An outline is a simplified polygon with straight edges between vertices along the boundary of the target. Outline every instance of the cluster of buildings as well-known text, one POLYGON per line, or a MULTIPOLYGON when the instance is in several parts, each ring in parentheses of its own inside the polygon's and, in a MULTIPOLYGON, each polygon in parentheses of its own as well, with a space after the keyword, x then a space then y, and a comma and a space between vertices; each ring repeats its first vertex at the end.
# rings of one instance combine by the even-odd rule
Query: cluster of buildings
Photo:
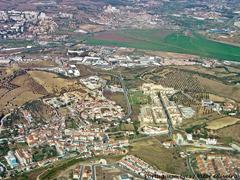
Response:
POLYGON ((157 170, 142 160, 132 155, 127 155, 118 162, 118 165, 121 167, 131 171, 132 172, 138 175, 147 179, 155 180, 160 179, 173 179, 175 178, 180 179, 182 178, 178 175, 171 174, 157 170))
POLYGON ((64 158, 77 153, 82 158, 88 158, 100 155, 121 154, 128 153, 127 148, 129 144, 128 140, 116 140, 108 136, 107 130, 113 122, 119 123, 119 119, 123 118, 125 114, 123 108, 112 101, 103 96, 103 91, 106 81, 96 76, 92 76, 87 78, 81 79, 81 83, 87 87, 82 91, 75 91, 67 92, 57 97, 41 99, 43 106, 47 106, 52 108, 51 117, 41 125, 36 126, 36 122, 34 112, 26 109, 25 106, 19 107, 16 113, 25 120, 16 123, 17 131, 16 136, 9 138, 9 141, 13 140, 17 143, 25 143, 27 147, 11 150, 5 158, 12 169, 20 170, 33 168, 37 166, 44 166, 55 161, 59 158, 64 158), (44 158, 42 161, 36 161, 33 157, 33 149, 44 147, 46 145, 50 147, 55 147, 57 153, 57 157, 44 158), (71 127, 67 125, 68 117, 59 112, 62 109, 68 110, 71 115, 71 120, 76 123, 76 127, 71 127), (96 120, 104 120, 100 124, 96 124, 96 120))
POLYGON ((11 169, 16 169, 20 171, 23 170, 30 170, 31 168, 38 167, 42 167, 54 162, 58 160, 58 158, 57 157, 53 157, 36 162, 33 161, 33 157, 31 148, 27 148, 23 149, 18 149, 14 151, 9 151, 5 158, 11 169))
POLYGON ((108 129, 108 125, 101 124, 101 127, 93 125, 90 121, 85 121, 85 124, 79 123, 75 129, 69 128, 66 127, 66 121, 65 117, 59 117, 61 116, 51 118, 46 125, 42 125, 41 127, 33 128, 30 120, 34 119, 29 111, 23 110, 21 111, 28 122, 18 124, 18 135, 12 138, 17 142, 22 143, 26 143, 27 147, 22 148, 18 148, 14 150, 9 151, 7 156, 5 158, 11 168, 17 168, 18 170, 25 169, 29 169, 38 166, 44 166, 57 160, 58 158, 67 157, 71 155, 71 153, 78 153, 81 158, 87 158, 100 155, 119 154, 123 154, 127 153, 127 148, 129 144, 128 140, 115 140, 109 137, 107 133, 104 132, 108 129), (33 149, 41 147, 47 145, 51 147, 55 146, 58 157, 52 157, 48 159, 44 159, 37 162, 33 160, 33 149))
POLYGON ((68 61, 73 62, 79 64, 89 65, 105 69, 110 69, 118 67, 129 67, 148 66, 162 66, 177 65, 182 66, 201 65, 204 67, 209 68, 217 66, 222 64, 220 62, 214 59, 201 59, 197 56, 177 55, 176 54, 171 57, 163 55, 162 56, 148 55, 131 55, 134 49, 130 48, 116 47, 94 46, 89 46, 82 43, 81 47, 75 50, 68 49, 67 54, 69 57, 68 61), (129 55, 124 55, 124 52, 126 53, 129 55))
POLYGON ((91 77, 83 78, 81 79, 80 82, 89 89, 92 90, 94 90, 102 88, 106 85, 106 80, 102 79, 98 76, 89 76, 91 77))
POLYGON ((84 121, 91 120, 103 120, 111 122, 114 121, 121 119, 125 116, 124 109, 115 102, 110 100, 103 96, 102 92, 103 88, 102 84, 103 85, 105 81, 94 76, 92 78, 92 76, 85 79, 81 79, 81 82, 90 90, 96 90, 94 91, 90 91, 89 94, 86 92, 77 92, 77 91, 65 93, 61 96, 57 97, 43 99, 43 102, 51 106, 56 109, 63 107, 66 107, 70 109, 73 114, 78 115, 79 118, 84 121))
POLYGON ((78 77, 80 76, 80 72, 77 68, 76 65, 70 64, 65 64, 62 68, 58 68, 58 73, 60 73, 62 75, 69 77, 78 77))
POLYGON ((149 124, 167 124, 169 119, 173 125, 174 126, 181 124, 183 118, 178 106, 172 101, 169 100, 169 97, 177 92, 177 91, 172 88, 166 88, 160 85, 156 85, 151 83, 148 84, 146 83, 141 86, 141 90, 147 95, 150 96, 151 100, 151 105, 145 105, 141 107, 139 118, 140 122, 149 124))
POLYGON ((109 5, 104 7, 103 6, 103 10, 98 16, 94 17, 88 19, 94 23, 100 24, 112 29, 119 28, 125 28, 123 27, 132 28, 156 28, 157 26, 161 26, 166 25, 164 21, 162 20, 161 16, 148 13, 144 8, 135 6, 120 6, 116 7, 109 5))
POLYGON ((202 107, 206 110, 214 111, 219 113, 220 114, 222 112, 227 113, 229 115, 236 115, 238 111, 236 103, 228 101, 228 102, 221 103, 217 103, 209 99, 203 99, 202 102, 202 107))
POLYGON ((240 161, 237 157, 235 158, 227 155, 219 154, 206 154, 208 155, 201 154, 203 155, 198 155, 197 154, 196 159, 198 170, 202 175, 207 175, 210 177, 224 179, 232 178, 236 177, 239 178, 240 174, 240 161))
POLYGON ((10 11, 0 11, 0 23, 1 21, 0 30, 0 38, 7 39, 14 39, 18 38, 31 39, 37 34, 44 34, 52 32, 54 32, 57 27, 57 24, 49 17, 44 13, 43 12, 27 11, 20 11, 12 10, 10 11))
POLYGON ((129 145, 128 140, 114 140, 109 138, 107 134, 105 134, 103 130, 89 125, 84 127, 80 127, 78 130, 68 129, 64 129, 64 123, 54 124, 51 123, 46 126, 36 129, 31 129, 29 133, 25 132, 26 136, 21 138, 21 142, 26 142, 29 147, 21 149, 17 149, 14 151, 9 151, 5 158, 10 166, 11 168, 24 169, 29 169, 33 167, 39 166, 43 166, 52 162, 56 161, 59 157, 61 158, 77 152, 79 153, 81 158, 88 158, 99 155, 122 154, 127 153, 127 148, 129 145), (33 148, 37 148, 47 144, 47 145, 51 146, 55 146, 58 156, 40 161, 39 162, 33 161, 33 148))
POLYGON ((178 133, 176 134, 174 134, 174 140, 176 144, 182 146, 186 145, 201 146, 206 146, 207 148, 207 145, 217 145, 218 143, 216 139, 214 138, 208 138, 204 139, 206 138, 193 139, 193 135, 189 133, 183 133, 185 134, 178 133))
POLYGON ((74 51, 72 50, 68 50, 68 55, 73 56, 69 58, 69 61, 75 62, 78 64, 90 65, 93 66, 106 69, 109 69, 117 67, 126 67, 147 66, 158 66, 162 65, 160 63, 161 59, 160 57, 152 56, 127 56, 117 55, 113 53, 119 48, 100 47, 102 48, 96 47, 87 46, 87 48, 82 48, 79 50, 74 51))

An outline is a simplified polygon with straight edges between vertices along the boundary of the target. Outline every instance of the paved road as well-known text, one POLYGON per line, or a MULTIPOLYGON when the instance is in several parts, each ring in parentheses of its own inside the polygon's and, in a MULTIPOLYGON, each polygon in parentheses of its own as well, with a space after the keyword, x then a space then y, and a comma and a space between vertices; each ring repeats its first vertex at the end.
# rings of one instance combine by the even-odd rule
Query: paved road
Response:
POLYGON ((161 103, 163 107, 165 113, 167 117, 168 127, 169 134, 168 132, 169 137, 172 137, 173 132, 174 128, 173 127, 171 118, 169 113, 166 107, 164 102, 163 101, 161 94, 158 95, 161 103))
POLYGON ((119 81, 121 84, 122 88, 124 92, 124 95, 126 100, 128 112, 127 113, 121 120, 125 121, 126 120, 130 117, 132 113, 132 109, 128 96, 128 90, 124 82, 124 79, 121 74, 117 75, 116 75, 109 73, 104 73, 98 72, 97 74, 109 75, 119 79, 119 81))
POLYGON ((97 180, 96 175, 96 170, 95 165, 93 165, 91 166, 92 172, 92 178, 93 180, 97 180))
POLYGON ((82 176, 84 171, 85 166, 83 165, 81 165, 80 169, 79 180, 82 180, 82 176))
POLYGON ((132 113, 132 109, 128 96, 128 90, 125 85, 124 80, 121 74, 120 73, 119 79, 122 87, 124 91, 124 95, 127 103, 128 112, 126 116, 122 118, 122 120, 126 120, 130 117, 132 113))

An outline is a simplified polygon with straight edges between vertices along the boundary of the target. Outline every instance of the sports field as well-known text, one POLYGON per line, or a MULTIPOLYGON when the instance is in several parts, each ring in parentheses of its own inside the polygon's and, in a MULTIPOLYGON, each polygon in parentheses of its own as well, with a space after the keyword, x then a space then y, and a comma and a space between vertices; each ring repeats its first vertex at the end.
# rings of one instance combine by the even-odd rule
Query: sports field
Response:
POLYGON ((240 47, 213 41, 206 38, 196 33, 189 33, 173 32, 166 30, 159 30, 155 29, 147 30, 131 30, 127 29, 129 30, 124 30, 105 32, 98 33, 91 36, 86 37, 85 39, 88 44, 97 45, 117 46, 151 50, 172 52, 190 54, 197 55, 205 57, 217 58, 218 59, 225 60, 240 61, 240 47))

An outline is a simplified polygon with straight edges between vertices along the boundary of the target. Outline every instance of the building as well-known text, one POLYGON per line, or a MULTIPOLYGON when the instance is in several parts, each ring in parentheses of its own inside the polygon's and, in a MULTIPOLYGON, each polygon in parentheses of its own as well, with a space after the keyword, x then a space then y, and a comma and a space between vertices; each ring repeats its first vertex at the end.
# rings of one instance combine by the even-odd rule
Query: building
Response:
POLYGON ((17 149, 15 152, 15 154, 17 158, 21 165, 26 166, 32 163, 32 155, 29 151, 22 149, 17 149))
POLYGON ((6 161, 7 161, 11 168, 16 168, 14 167, 18 166, 17 160, 16 157, 15 157, 13 152, 11 151, 9 151, 7 155, 8 156, 5 156, 6 161))

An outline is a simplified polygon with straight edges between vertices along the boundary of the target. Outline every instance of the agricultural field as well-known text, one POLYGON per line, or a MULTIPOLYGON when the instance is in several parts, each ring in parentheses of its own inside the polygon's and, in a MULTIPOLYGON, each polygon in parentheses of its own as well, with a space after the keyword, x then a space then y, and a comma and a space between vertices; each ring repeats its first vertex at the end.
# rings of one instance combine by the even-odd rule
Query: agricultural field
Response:
POLYGON ((225 117, 211 121, 207 123, 207 127, 205 128, 212 130, 216 130, 229 126, 233 125, 239 122, 240 120, 240 119, 232 117, 225 117))
POLYGON ((227 98, 221 97, 223 96, 218 96, 214 94, 209 94, 209 99, 215 102, 220 102, 222 103, 225 102, 230 100, 227 98))
POLYGON ((180 158, 179 155, 175 149, 167 149, 163 147, 160 145, 160 141, 156 138, 151 138, 147 139, 141 140, 135 142, 131 144, 131 146, 129 154, 135 155, 136 156, 148 163, 154 167, 170 173, 182 174, 186 172, 185 159, 180 158))
POLYGON ((233 71, 232 73, 229 69, 231 68, 227 66, 223 67, 219 67, 213 68, 212 67, 210 71, 209 68, 207 68, 200 66, 179 66, 178 68, 185 70, 192 71, 194 71, 201 74, 205 74, 221 78, 222 77, 232 76, 237 75, 237 72, 233 71))
POLYGON ((176 90, 180 90, 189 94, 194 98, 197 97, 198 99, 205 98, 209 98, 209 94, 211 94, 211 98, 221 101, 224 99, 230 99, 234 100, 238 102, 240 101, 240 86, 224 82, 225 76, 222 81, 218 76, 210 75, 214 70, 208 70, 207 74, 204 73, 205 69, 200 69, 201 68, 191 66, 187 68, 174 66, 167 68, 159 68, 149 72, 142 75, 142 78, 146 81, 152 81, 150 82, 161 84, 162 86, 175 88, 176 90), (199 71, 201 70, 201 74, 199 71))
POLYGON ((216 58, 222 60, 226 60, 239 61, 240 57, 240 47, 222 43, 210 40, 196 33, 192 33, 172 32, 168 30, 151 29, 145 30, 139 30, 127 29, 129 30, 124 30, 105 32, 97 33, 90 36, 84 38, 88 44, 126 47, 141 49, 172 52, 196 55, 204 57, 216 58))
POLYGON ((13 75, 19 70, 13 69, 9 69, 9 71, 2 83, 4 84, 0 89, 0 112, 8 113, 8 111, 24 104, 27 102, 35 100, 47 95, 52 94, 59 94, 66 91, 77 90, 82 90, 82 86, 75 80, 70 80, 62 78, 55 74, 41 71, 33 71, 23 72, 16 75, 16 77, 13 75))
POLYGON ((201 86, 200 85, 198 80, 196 79, 198 78, 193 78, 192 74, 181 70, 180 69, 168 68, 159 68, 161 69, 157 69, 148 74, 147 73, 142 77, 146 80, 149 81, 149 80, 153 82, 158 83, 165 87, 172 87, 175 89, 180 90, 186 92, 205 92, 205 89, 201 86))
POLYGON ((238 85, 227 85, 219 81, 214 80, 199 76, 196 75, 195 77, 197 78, 200 83, 200 85, 204 87, 206 90, 208 92, 231 99, 235 100, 239 102, 240 100, 240 86, 238 85))

